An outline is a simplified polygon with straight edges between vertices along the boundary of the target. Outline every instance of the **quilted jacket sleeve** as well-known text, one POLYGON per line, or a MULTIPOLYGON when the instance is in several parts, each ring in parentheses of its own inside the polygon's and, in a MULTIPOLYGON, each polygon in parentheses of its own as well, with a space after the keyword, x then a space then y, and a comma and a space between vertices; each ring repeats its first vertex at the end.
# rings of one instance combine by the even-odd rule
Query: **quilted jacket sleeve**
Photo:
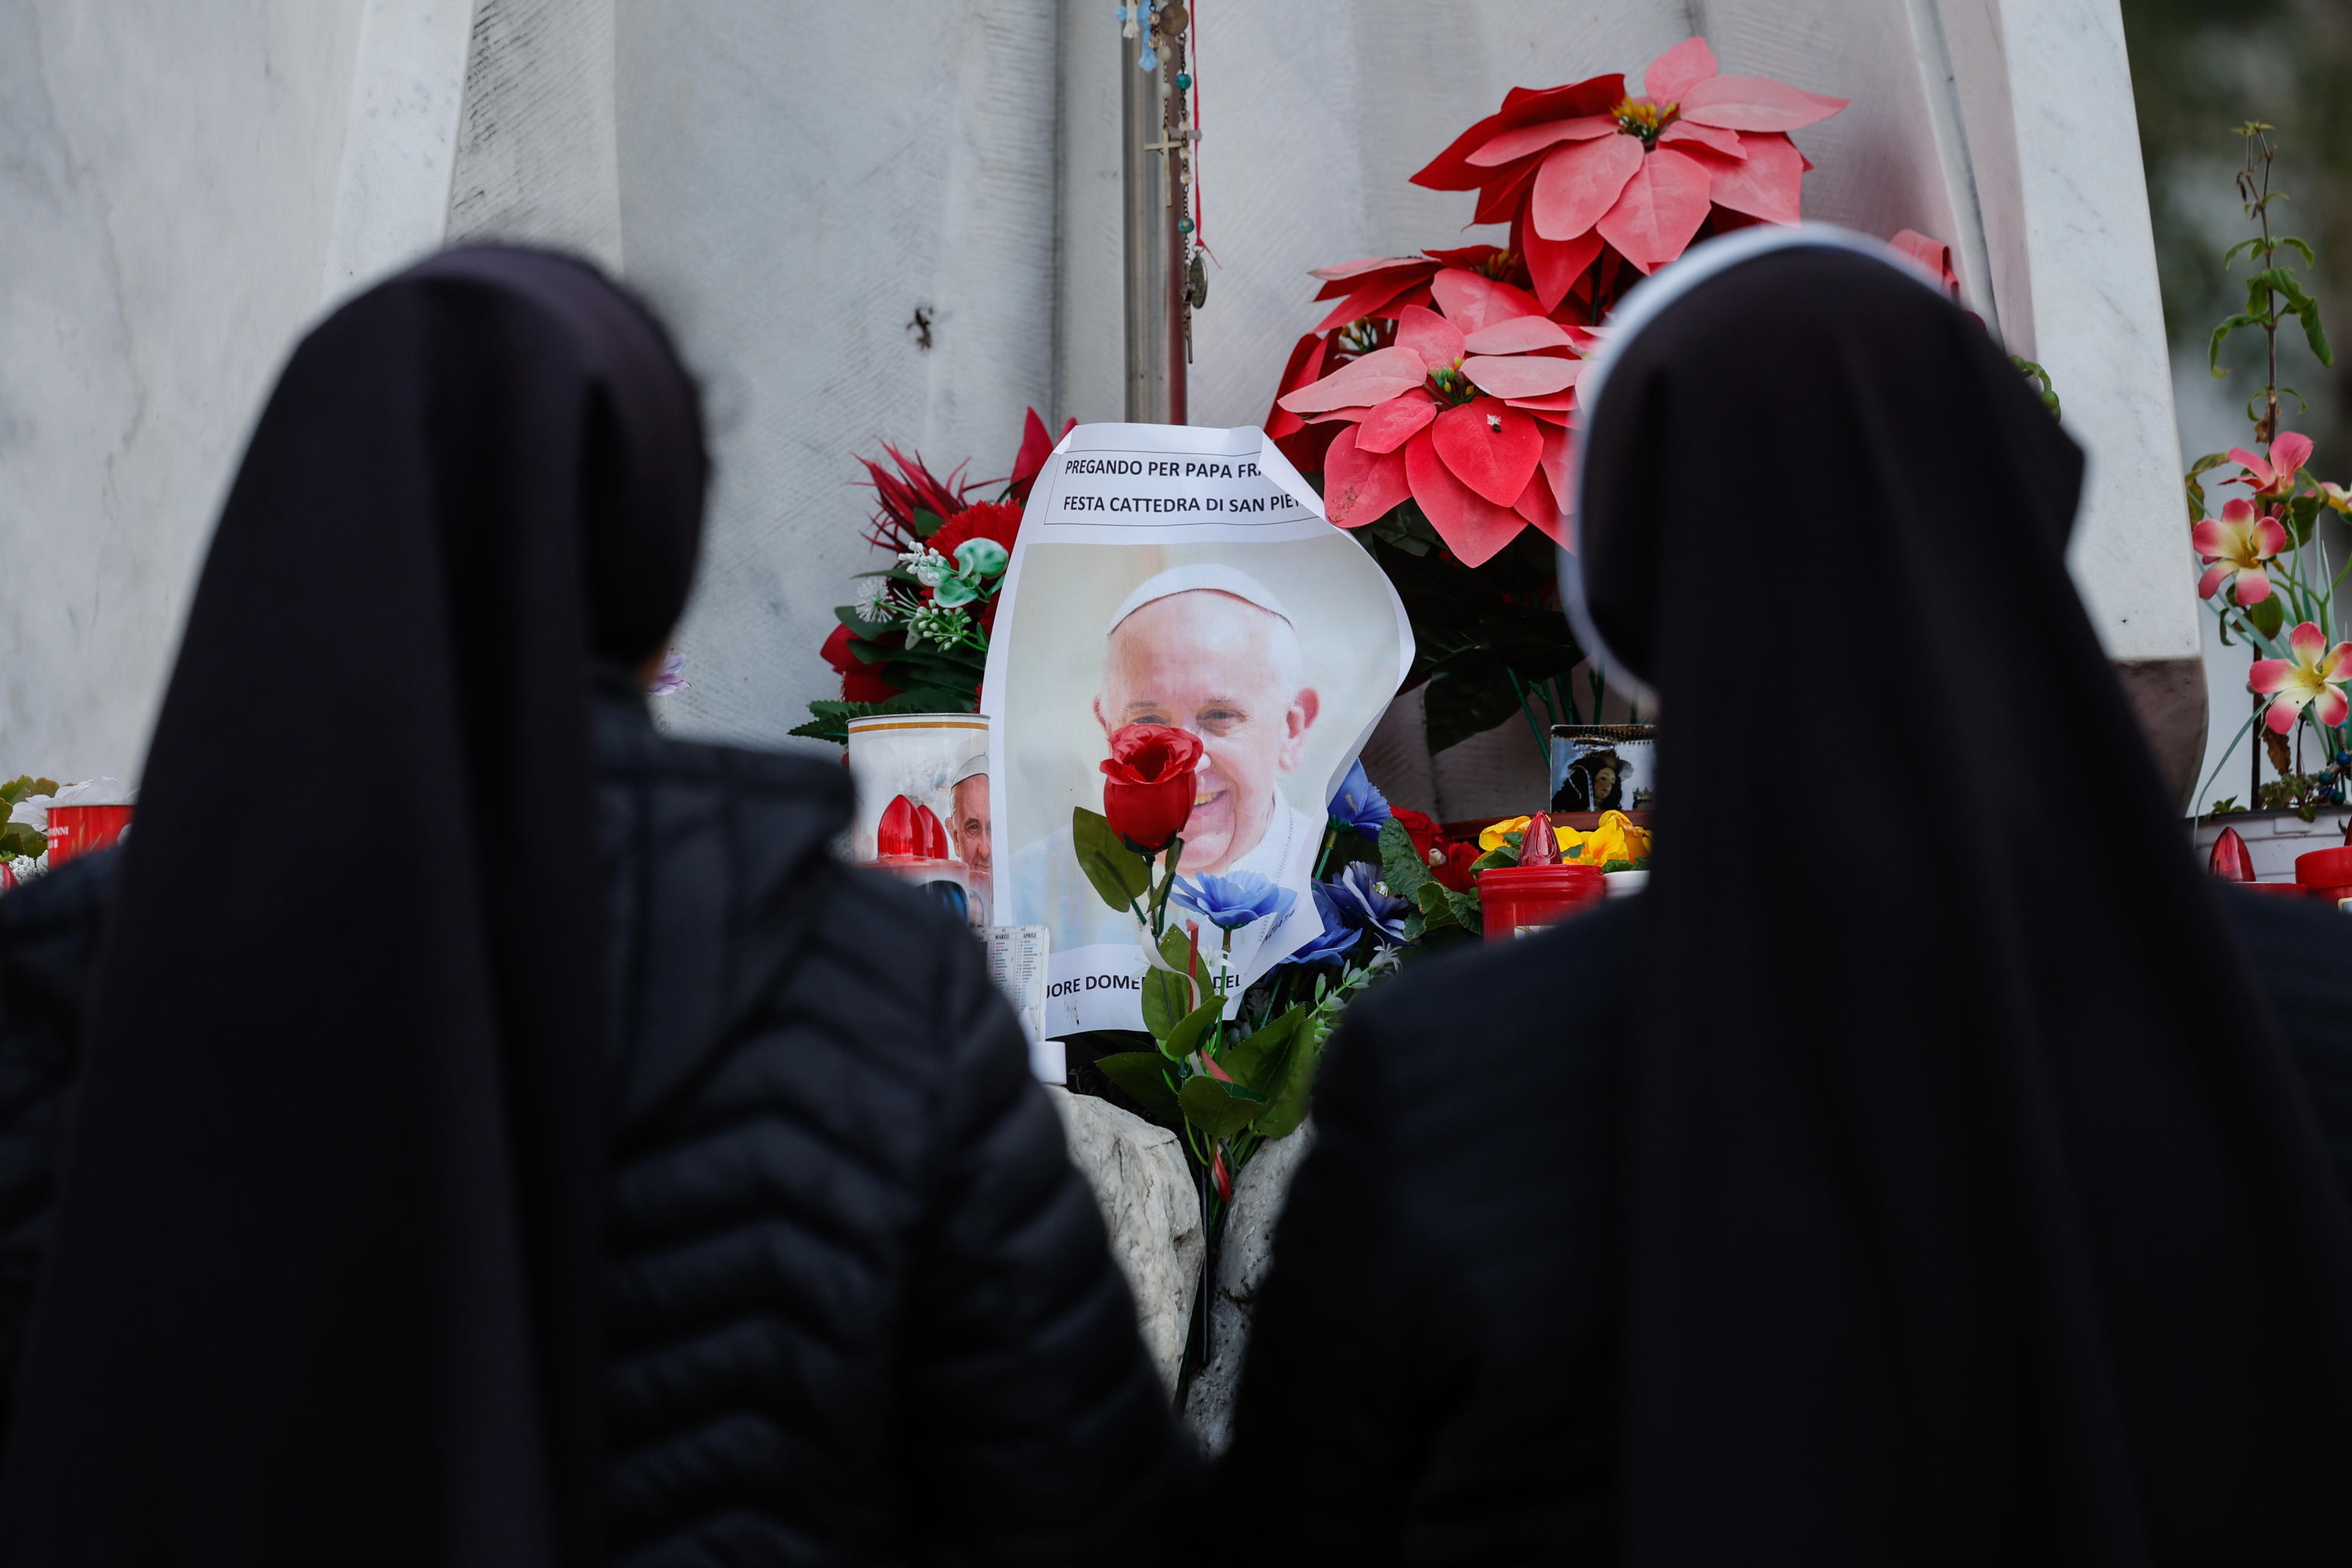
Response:
POLYGON ((0 1447, 5 1447, 8 1414, 46 1248, 65 1120, 79 1061, 87 990, 100 939, 118 854, 109 851, 76 861, 0 900, 0 1447))
POLYGON ((1135 1304, 1114 1261, 1092 1193, 1068 1158, 1060 1122, 1032 1075, 1016 1019, 987 979, 977 946, 960 942, 940 988, 951 1057, 938 1107, 937 1153, 927 1173, 926 1215, 910 1291, 901 1426, 918 1450, 908 1457, 927 1519, 919 1559, 929 1563, 1140 1563, 1162 1560, 1192 1457, 1139 1338, 1135 1304))

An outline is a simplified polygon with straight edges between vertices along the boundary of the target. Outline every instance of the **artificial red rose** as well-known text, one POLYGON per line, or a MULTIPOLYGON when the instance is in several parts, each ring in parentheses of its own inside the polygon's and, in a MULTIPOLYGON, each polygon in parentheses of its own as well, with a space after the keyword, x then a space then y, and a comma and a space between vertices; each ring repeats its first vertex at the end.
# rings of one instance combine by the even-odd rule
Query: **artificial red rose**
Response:
POLYGON ((1146 855, 1160 853, 1185 826, 1192 808, 1196 786, 1195 771, 1203 749, 1199 737, 1171 726, 1144 723, 1123 726, 1109 737, 1110 756, 1099 764, 1104 776, 1104 814, 1114 832, 1132 849, 1146 855))
POLYGON ((1391 805, 1391 816, 1407 834, 1425 862, 1431 850, 1442 847, 1444 837, 1441 825, 1427 815, 1407 808, 1395 807, 1391 805))
POLYGON ((1446 838, 1441 825, 1430 816, 1409 808, 1391 808, 1391 816, 1407 834, 1432 876, 1447 889, 1465 893, 1475 890, 1475 881, 1470 868, 1482 852, 1475 843, 1446 838))
POLYGON ((863 663, 850 648, 851 634, 846 625, 836 625, 823 647, 820 656, 842 676, 842 700, 856 702, 880 702, 898 694, 899 689, 890 684, 881 673, 881 665, 863 663))
POLYGON ((1473 841, 1447 840, 1435 852, 1442 859, 1424 855, 1433 878, 1450 889, 1458 892, 1467 893, 1475 890, 1475 879, 1471 868, 1482 852, 1473 841))

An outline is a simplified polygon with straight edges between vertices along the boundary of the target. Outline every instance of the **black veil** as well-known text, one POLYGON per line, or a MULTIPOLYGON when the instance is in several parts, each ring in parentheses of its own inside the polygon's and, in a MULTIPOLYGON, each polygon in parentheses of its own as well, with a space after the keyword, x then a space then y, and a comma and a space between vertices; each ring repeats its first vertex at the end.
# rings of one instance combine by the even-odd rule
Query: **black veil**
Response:
POLYGON ((1632 1564, 2319 1562, 2352 1538, 2352 1233, 2297 1081, 2070 580, 2063 557, 2084 459, 1977 322, 1854 238, 1783 232, 1693 253, 1619 333, 1587 395, 1577 560, 1564 575, 1585 635, 1659 704, 1661 851, 1642 906, 1629 1138, 1626 1542, 1632 1564), (1769 765, 1800 734, 1816 768, 1769 765))
POLYGON ((257 426, 213 540, 153 740, 99 988, 58 1226, 0 1505, 0 1560, 34 1564, 568 1564, 593 1561, 601 1544, 599 1246, 606 1173, 602 909, 587 724, 592 661, 638 662, 658 647, 684 605, 698 541, 706 465, 695 392, 657 325, 590 267, 545 253, 485 247, 436 257, 342 307, 299 345, 257 426))

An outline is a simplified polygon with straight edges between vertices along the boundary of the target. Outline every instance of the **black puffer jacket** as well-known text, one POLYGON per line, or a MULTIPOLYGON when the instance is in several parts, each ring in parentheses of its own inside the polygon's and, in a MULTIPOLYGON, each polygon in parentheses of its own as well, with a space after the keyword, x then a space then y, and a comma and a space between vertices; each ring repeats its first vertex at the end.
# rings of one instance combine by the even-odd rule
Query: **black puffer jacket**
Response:
MULTIPOLYGON (((1138 1335, 1135 1308, 1009 1010, 989 982, 978 946, 934 904, 888 881, 835 866, 826 847, 846 820, 849 790, 839 768, 814 761, 674 742, 657 735, 635 697, 607 692, 595 714, 611 907, 610 976, 617 1100, 607 1300, 613 1562, 623 1565, 1150 1562, 1192 1458, 1138 1335)), ((51 1110, 0 1128, 0 1216, 40 1210, 55 1149, 51 1110)), ((0 1014, 0 1089, 43 1033, 0 1014)), ((12 1344, 22 1304, 0 1326, 0 1350, 12 1344)))

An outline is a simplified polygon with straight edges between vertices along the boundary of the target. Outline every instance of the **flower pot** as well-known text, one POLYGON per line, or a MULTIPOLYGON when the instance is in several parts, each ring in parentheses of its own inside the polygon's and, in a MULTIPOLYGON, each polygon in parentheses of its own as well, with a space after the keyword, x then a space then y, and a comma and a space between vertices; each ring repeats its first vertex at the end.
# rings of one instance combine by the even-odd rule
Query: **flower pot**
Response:
POLYGON ((52 869, 80 855, 107 847, 117 841, 131 823, 135 808, 128 804, 49 806, 47 823, 47 859, 52 869))
POLYGON ((2225 828, 2235 828, 2246 845, 2260 887, 2294 882, 2295 860, 2301 854, 2343 845, 2347 826, 2352 826, 2352 810, 2341 807, 2321 807, 2313 821, 2305 823, 2291 809, 2240 812, 2196 820, 2191 826, 2191 842, 2199 867, 2208 865, 2214 843, 2225 828))
POLYGON ((1479 873, 1477 884, 1483 914, 1485 939, 1489 942, 1507 941, 1538 931, 1604 899, 1607 880, 1599 868, 1577 864, 1527 867, 1494 867, 1479 873))

